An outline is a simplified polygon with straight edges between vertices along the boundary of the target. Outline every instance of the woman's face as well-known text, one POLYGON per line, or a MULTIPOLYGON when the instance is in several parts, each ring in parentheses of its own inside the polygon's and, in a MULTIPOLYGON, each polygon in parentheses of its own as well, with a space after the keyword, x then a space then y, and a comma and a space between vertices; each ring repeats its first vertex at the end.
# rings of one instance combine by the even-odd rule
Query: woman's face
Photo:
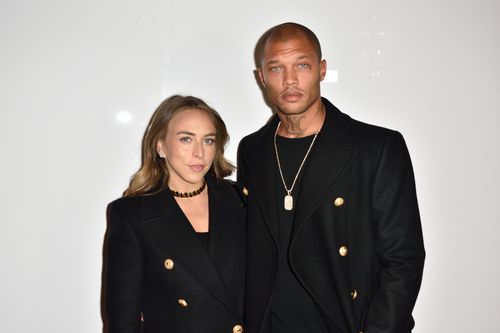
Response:
POLYGON ((173 190, 184 192, 196 190, 201 184, 204 176, 212 165, 216 152, 216 129, 208 115, 204 111, 197 109, 186 109, 174 116, 168 125, 166 138, 157 142, 157 150, 160 156, 164 156, 170 175, 168 183, 169 187, 173 190))

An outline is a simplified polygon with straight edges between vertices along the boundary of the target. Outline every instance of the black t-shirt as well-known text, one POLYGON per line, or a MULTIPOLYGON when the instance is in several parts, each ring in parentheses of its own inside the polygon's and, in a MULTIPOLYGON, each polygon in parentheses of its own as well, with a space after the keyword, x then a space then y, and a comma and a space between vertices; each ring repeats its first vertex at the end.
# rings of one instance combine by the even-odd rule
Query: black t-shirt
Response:
MULTIPOLYGON (((306 160, 291 194, 294 200, 293 209, 289 211, 284 209, 284 199, 286 192, 280 176, 278 168, 276 168, 277 202, 279 213, 280 247, 280 259, 276 283, 271 305, 272 323, 272 333, 278 333, 323 333, 327 332, 322 319, 311 297, 297 279, 291 270, 288 260, 288 249, 291 238, 294 220, 295 209, 297 205, 297 199, 300 188, 301 176, 307 164, 306 160)), ((280 161, 284 178, 288 189, 290 189, 296 174, 314 136, 291 139, 277 136, 277 144, 280 161)))
POLYGON ((203 246, 207 249, 208 249, 209 237, 209 232, 196 232, 196 236, 203 246))

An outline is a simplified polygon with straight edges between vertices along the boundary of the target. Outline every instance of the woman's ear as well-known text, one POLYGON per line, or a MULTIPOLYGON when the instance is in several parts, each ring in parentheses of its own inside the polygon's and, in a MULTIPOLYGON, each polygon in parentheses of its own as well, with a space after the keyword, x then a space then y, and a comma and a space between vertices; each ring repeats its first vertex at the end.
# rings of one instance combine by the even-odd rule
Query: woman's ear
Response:
POLYGON ((164 152, 163 144, 162 141, 158 141, 157 144, 156 149, 158 154, 160 158, 165 158, 166 156, 164 152))

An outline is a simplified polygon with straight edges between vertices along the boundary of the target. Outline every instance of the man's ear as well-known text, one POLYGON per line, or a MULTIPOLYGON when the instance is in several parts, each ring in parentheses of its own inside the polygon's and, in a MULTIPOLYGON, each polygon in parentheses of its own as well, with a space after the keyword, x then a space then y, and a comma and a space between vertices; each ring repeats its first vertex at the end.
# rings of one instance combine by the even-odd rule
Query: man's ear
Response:
POLYGON ((324 77, 325 79, 327 68, 327 63, 325 59, 322 59, 319 66, 320 72, 320 81, 323 81, 324 77))
POLYGON ((258 75, 261 83, 264 88, 266 87, 266 85, 263 74, 262 68, 261 67, 257 69, 258 75))

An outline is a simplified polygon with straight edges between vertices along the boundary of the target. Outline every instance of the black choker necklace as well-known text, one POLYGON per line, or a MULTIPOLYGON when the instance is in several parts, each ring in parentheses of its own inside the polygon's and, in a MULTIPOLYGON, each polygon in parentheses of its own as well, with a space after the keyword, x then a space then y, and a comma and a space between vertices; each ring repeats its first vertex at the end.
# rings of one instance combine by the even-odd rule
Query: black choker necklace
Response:
POLYGON ((170 193, 171 192, 173 196, 183 198, 188 198, 193 197, 199 194, 204 190, 206 186, 206 182, 204 178, 203 177, 203 182, 201 186, 201 187, 194 191, 190 192, 180 192, 170 189, 170 193))

